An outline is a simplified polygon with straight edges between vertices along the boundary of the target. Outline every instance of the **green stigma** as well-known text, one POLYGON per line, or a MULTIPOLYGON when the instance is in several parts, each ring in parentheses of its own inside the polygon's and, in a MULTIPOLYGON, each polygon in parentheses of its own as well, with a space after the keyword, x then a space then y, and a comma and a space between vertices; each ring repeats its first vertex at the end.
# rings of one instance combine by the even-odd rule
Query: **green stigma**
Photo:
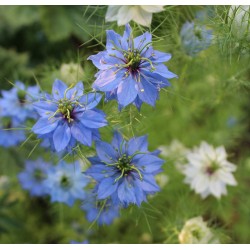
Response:
POLYGON ((140 51, 136 49, 134 51, 126 52, 124 53, 124 57, 125 57, 128 63, 130 63, 129 67, 130 66, 132 70, 134 70, 138 69, 139 66, 141 62, 141 58, 140 51))
POLYGON ((58 109, 57 111, 62 114, 63 114, 64 118, 66 118, 67 119, 69 123, 74 120, 72 119, 71 114, 72 112, 74 107, 71 101, 67 99, 62 99, 60 100, 59 101, 58 105, 58 109))
POLYGON ((34 177, 37 181, 41 181, 45 179, 46 177, 46 175, 39 169, 35 169, 34 173, 33 177, 34 175, 34 177))
POLYGON ((206 172, 208 175, 212 175, 221 167, 217 164, 219 163, 213 162, 212 161, 210 165, 206 167, 206 172))
POLYGON ((123 154, 118 160, 116 167, 120 170, 121 174, 118 178, 115 179, 115 183, 123 177, 128 175, 133 170, 137 172, 141 180, 142 180, 142 176, 140 170, 137 168, 132 164, 131 163, 131 159, 133 159, 125 154, 123 154))
POLYGON ((61 187, 65 188, 66 189, 70 187, 71 187, 72 184, 70 180, 67 176, 63 175, 61 178, 60 183, 61 187))
POLYGON ((193 230, 192 232, 192 236, 196 238, 198 240, 200 240, 202 238, 202 234, 201 230, 195 229, 197 230, 193 230))
POLYGON ((23 90, 18 90, 17 94, 20 104, 24 104, 26 99, 26 92, 23 90))

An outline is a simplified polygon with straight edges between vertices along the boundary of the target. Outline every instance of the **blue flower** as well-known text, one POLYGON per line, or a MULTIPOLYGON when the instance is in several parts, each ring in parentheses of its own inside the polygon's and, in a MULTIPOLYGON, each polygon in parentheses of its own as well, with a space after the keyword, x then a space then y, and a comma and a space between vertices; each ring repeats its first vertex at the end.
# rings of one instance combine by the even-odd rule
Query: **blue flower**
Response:
POLYGON ((8 90, 9 91, 3 90, 1 92, 3 98, 0 98, 0 105, 2 110, 1 113, 2 116, 6 116, 10 117, 14 120, 17 120, 17 122, 22 122, 26 121, 27 118, 31 118, 35 119, 37 116, 37 114, 33 108, 32 103, 35 100, 39 98, 39 87, 37 86, 30 86, 26 88, 24 84, 21 82, 17 81, 12 89, 8 90))
POLYGON ((157 173, 161 172, 161 167, 164 161, 156 156, 157 153, 148 152, 147 136, 135 137, 127 141, 118 133, 116 131, 112 143, 110 144, 100 141, 96 142, 96 146, 97 156, 89 158, 92 165, 85 173, 93 178, 97 181, 96 191, 98 199, 104 199, 111 197, 113 204, 120 204, 126 207, 128 204, 132 203, 140 206, 141 202, 146 200, 146 196, 149 194, 153 194, 160 190, 158 185, 156 183, 154 177, 157 173))
POLYGON ((89 193, 82 206, 81 205, 82 210, 86 211, 86 217, 89 222, 93 222, 96 221, 98 225, 111 225, 115 218, 116 218, 120 216, 120 209, 118 205, 113 205, 112 201, 110 199, 102 200, 97 200, 95 194, 93 193, 89 193))
POLYGON ((83 200, 85 197, 85 192, 83 188, 88 184, 88 180, 81 172, 81 168, 79 162, 69 163, 63 162, 65 161, 60 161, 56 167, 50 169, 48 173, 48 177, 45 183, 49 191, 48 192, 51 197, 51 202, 56 202, 56 201, 64 203, 70 206, 72 206, 77 198, 83 200))
POLYGON ((28 190, 32 196, 42 196, 46 194, 47 194, 48 190, 46 185, 45 184, 46 178, 47 180, 48 171, 51 166, 50 164, 45 162, 40 158, 38 160, 34 161, 26 161, 25 166, 25 170, 18 174, 18 178, 20 182, 23 189, 28 190))
POLYGON ((159 91, 161 88, 171 85, 167 79, 178 77, 173 73, 163 64, 171 58, 170 54, 161 52, 153 49, 152 44, 152 35, 147 32, 133 39, 131 27, 127 23, 123 37, 111 30, 107 30, 107 34, 106 51, 99 52, 98 54, 88 57, 99 70, 99 71, 96 75, 97 78, 93 84, 94 89, 105 92, 107 96, 117 100, 119 104, 120 109, 132 103, 134 103, 139 110, 143 102, 155 107, 155 101, 159 98, 159 91))
POLYGON ((12 121, 11 118, 7 117, 1 117, 0 115, 0 146, 2 146, 6 148, 14 146, 16 146, 21 142, 25 140, 26 138, 24 130, 20 130, 20 124, 15 120, 12 121))
POLYGON ((101 94, 95 93, 83 94, 84 87, 82 82, 77 83, 73 88, 67 88, 66 84, 59 80, 55 80, 52 91, 52 96, 47 94, 45 100, 41 100, 33 104, 40 116, 40 118, 31 130, 40 138, 47 139, 53 149, 59 152, 66 149, 70 151, 75 145, 77 141, 84 145, 91 146, 93 140, 98 140, 100 137, 98 129, 107 125, 104 112, 95 108, 101 100, 102 96, 101 94))
POLYGON ((204 25, 195 24, 194 22, 186 22, 182 27, 180 34, 182 43, 182 45, 186 53, 191 56, 196 56, 199 52, 208 48, 211 44, 213 36, 212 34, 212 30, 207 29, 204 25))

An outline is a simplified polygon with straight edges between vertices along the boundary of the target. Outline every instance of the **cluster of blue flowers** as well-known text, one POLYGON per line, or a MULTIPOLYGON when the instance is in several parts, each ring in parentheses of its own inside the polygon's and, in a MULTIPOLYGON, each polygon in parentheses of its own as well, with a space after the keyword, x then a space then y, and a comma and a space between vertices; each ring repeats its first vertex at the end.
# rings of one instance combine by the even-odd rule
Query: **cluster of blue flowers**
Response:
POLYGON ((88 184, 89 180, 81 172, 80 162, 68 163, 61 161, 55 166, 46 162, 41 159, 34 161, 26 161, 25 170, 21 172, 18 176, 20 183, 24 189, 29 191, 32 196, 39 196, 50 195, 51 199, 51 202, 61 202, 66 204, 72 206, 77 199, 83 200, 86 196, 85 192, 83 188, 88 184))
MULTIPOLYGON (((54 82, 52 88, 52 94, 39 93, 39 87, 30 87, 26 89, 22 83, 17 82, 14 88, 9 91, 2 91, 3 98, 0 99, 1 113, 0 127, 17 127, 28 119, 37 119, 31 130, 41 140, 43 145, 47 145, 51 151, 61 156, 65 153, 73 154, 75 149, 79 149, 83 145, 90 147, 95 146, 96 155, 88 158, 91 166, 83 172, 81 168, 81 164, 77 161, 70 163, 60 160, 56 165, 44 162, 41 158, 35 161, 26 161, 25 168, 18 176, 21 185, 24 189, 29 191, 31 196, 50 196, 52 202, 60 202, 72 206, 77 199, 82 201, 81 209, 85 211, 87 220, 91 222, 96 222, 100 225, 112 223, 114 219, 120 216, 120 209, 133 205, 141 206, 142 202, 147 202, 147 197, 161 190, 155 180, 155 175, 162 171, 163 160, 158 157, 159 151, 149 152, 148 147, 147 136, 142 136, 125 139, 121 133, 115 131, 111 143, 104 142, 101 138, 100 129, 108 125, 107 116, 99 107, 104 93, 105 101, 116 100, 120 111, 130 104, 136 106, 139 111, 143 102, 154 107, 159 96, 159 91, 163 88, 170 86, 169 80, 178 76, 171 72, 164 63, 171 59, 171 55, 155 50, 152 45, 152 35, 147 32, 133 39, 132 28, 127 23, 123 36, 119 35, 112 30, 107 31, 106 50, 88 57, 98 69, 91 92, 85 92, 83 83, 79 82, 69 86, 57 78, 54 82), (1 117, 8 118, 7 122, 1 117)), ((22 130, 15 131, 12 141, 8 132, 8 145, 15 145, 26 138, 22 130), (19 138, 17 133, 21 133, 19 138)), ((4 138, 6 131, 2 130, 0 138, 4 138)))

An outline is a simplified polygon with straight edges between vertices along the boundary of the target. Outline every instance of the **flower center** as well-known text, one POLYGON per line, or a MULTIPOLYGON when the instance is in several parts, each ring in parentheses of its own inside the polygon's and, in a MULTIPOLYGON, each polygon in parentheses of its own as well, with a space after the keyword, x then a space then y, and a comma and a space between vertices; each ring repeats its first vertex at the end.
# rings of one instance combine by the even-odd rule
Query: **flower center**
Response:
POLYGON ((74 106, 73 104, 70 100, 66 99, 61 99, 60 101, 59 99, 58 108, 58 112, 60 112, 63 116, 64 118, 68 120, 69 123, 73 121, 74 120, 72 114, 73 108, 74 110, 74 106))
POLYGON ((216 162, 212 162, 208 167, 207 165, 205 172, 210 176, 214 174, 220 167, 219 166, 216 162))
POLYGON ((17 94, 20 104, 23 105, 25 103, 26 99, 26 92, 23 90, 18 90, 17 94))
POLYGON ((34 175, 35 180, 40 181, 44 180, 46 177, 46 175, 39 169, 35 169, 34 172, 33 177, 34 175))
POLYGON ((117 168, 122 171, 124 171, 125 174, 132 170, 130 162, 130 159, 128 158, 126 154, 123 154, 118 160, 117 168))
POLYGON ((200 240, 202 238, 202 234, 201 230, 197 229, 196 229, 191 232, 193 237, 197 239, 198 240, 200 240))
POLYGON ((131 163, 131 159, 134 157, 128 156, 125 154, 123 154, 118 160, 118 161, 116 165, 117 169, 121 172, 121 175, 117 178, 115 179, 115 183, 116 182, 122 178, 122 177, 126 176, 132 171, 136 171, 138 174, 140 179, 142 180, 142 176, 140 170, 137 168, 132 164, 131 163))
POLYGON ((7 117, 2 117, 1 119, 2 127, 6 129, 10 129, 11 127, 11 118, 7 117))
POLYGON ((71 179, 66 176, 64 174, 61 178, 60 183, 61 187, 65 189, 67 189, 71 187, 72 185, 71 181, 69 180, 71 179))
POLYGON ((137 49, 136 49, 132 51, 128 50, 130 51, 124 53, 124 56, 128 65, 129 68, 133 71, 134 71, 139 68, 139 66, 141 62, 141 58, 140 51, 137 49))
POLYGON ((194 32, 194 34, 201 42, 202 38, 202 30, 200 28, 196 27, 195 27, 194 32))

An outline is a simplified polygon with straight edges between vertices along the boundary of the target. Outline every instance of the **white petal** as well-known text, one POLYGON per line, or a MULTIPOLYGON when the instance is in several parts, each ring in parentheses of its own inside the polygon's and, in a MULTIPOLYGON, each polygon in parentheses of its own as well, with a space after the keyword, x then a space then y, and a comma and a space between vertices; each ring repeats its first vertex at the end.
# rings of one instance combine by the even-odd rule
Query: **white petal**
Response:
POLYGON ((155 13, 160 12, 164 10, 164 5, 140 5, 141 8, 146 11, 150 13, 155 13))
POLYGON ((118 12, 117 19, 118 26, 124 25, 126 24, 133 19, 134 15, 134 6, 129 6, 125 5, 121 7, 118 12))
POLYGON ((118 12, 121 7, 122 6, 116 5, 110 5, 110 7, 109 5, 106 13, 105 20, 107 22, 115 21, 117 20, 117 16, 118 12))
POLYGON ((141 25, 149 27, 151 25, 152 17, 152 13, 147 12, 143 10, 143 9, 138 6, 136 6, 137 8, 135 12, 136 12, 136 13, 133 18, 134 21, 141 25))
POLYGON ((210 185, 209 185, 211 193, 216 197, 219 198, 221 197, 221 193, 222 193, 220 182, 215 180, 210 180, 210 185))
POLYGON ((233 186, 237 185, 237 183, 234 177, 230 172, 226 172, 222 170, 218 170, 218 178, 224 182, 230 185, 234 185, 233 186))
POLYGON ((201 193, 203 192, 207 189, 209 185, 209 181, 207 177, 203 175, 198 175, 200 176, 196 179, 195 188, 195 189, 197 193, 201 193))

